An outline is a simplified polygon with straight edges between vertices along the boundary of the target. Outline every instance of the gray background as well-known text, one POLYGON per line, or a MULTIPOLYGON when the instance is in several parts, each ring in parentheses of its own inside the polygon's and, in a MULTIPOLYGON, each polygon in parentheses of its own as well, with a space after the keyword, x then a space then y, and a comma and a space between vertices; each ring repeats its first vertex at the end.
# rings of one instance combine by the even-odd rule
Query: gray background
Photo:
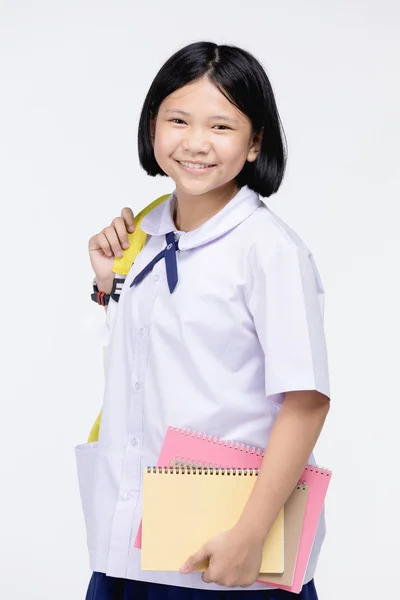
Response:
POLYGON ((1 301, 0 492, 0 597, 7 599, 70 600, 84 598, 89 572, 74 460, 74 445, 85 441, 102 402, 103 387, 102 346, 105 340, 104 311, 89 300, 92 275, 87 248, 89 238, 111 222, 125 205, 136 211, 158 196, 174 189, 170 179, 149 179, 138 165, 136 146, 137 120, 146 91, 161 64, 179 47, 201 39, 244 46, 262 61, 271 79, 289 143, 288 173, 280 192, 266 203, 295 229, 313 251, 327 291, 326 326, 331 372, 332 410, 317 449, 317 459, 335 472, 327 502, 328 534, 316 578, 321 600, 396 597, 399 551, 398 404, 399 340, 399 105, 399 3, 392 1, 260 1, 145 2, 69 0, 31 2, 0 0, 0 202, 2 285, 1 301))

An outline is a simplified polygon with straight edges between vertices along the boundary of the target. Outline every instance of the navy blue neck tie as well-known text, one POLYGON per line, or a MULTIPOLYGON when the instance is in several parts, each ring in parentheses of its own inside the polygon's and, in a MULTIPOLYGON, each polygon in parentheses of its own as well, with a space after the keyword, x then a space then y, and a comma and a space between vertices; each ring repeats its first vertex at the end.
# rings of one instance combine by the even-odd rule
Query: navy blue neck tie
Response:
POLYGON ((157 262, 165 258, 167 277, 168 284, 171 294, 177 285, 178 279, 177 264, 176 253, 179 249, 178 240, 176 240, 173 232, 166 233, 166 239, 167 245, 165 249, 153 258, 147 266, 135 277, 130 285, 132 287, 140 283, 152 270, 157 262))

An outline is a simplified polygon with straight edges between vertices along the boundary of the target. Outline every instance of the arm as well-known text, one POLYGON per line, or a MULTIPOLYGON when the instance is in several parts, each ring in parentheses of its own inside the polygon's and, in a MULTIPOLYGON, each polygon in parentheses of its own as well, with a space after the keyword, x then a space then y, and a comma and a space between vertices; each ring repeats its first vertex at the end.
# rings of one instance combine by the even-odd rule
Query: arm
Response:
POLYGON ((187 560, 181 569, 181 573, 188 573, 208 559, 210 565, 202 577, 205 582, 212 582, 231 587, 247 587, 257 579, 260 569, 264 541, 280 510, 297 484, 321 431, 329 409, 329 400, 327 396, 316 391, 296 391, 286 393, 284 401, 276 420, 266 450, 258 477, 248 501, 238 522, 232 529, 223 532, 213 538, 187 560))
POLYGON ((328 397, 316 391, 296 391, 286 393, 284 401, 276 420, 264 457, 258 478, 248 502, 236 527, 239 535, 250 540, 254 539, 263 543, 282 506, 286 501, 296 485, 306 465, 324 424, 330 406, 328 397))
POLYGON ((324 290, 314 259, 304 246, 276 244, 273 252, 268 255, 267 249, 254 255, 249 302, 258 336, 265 355, 265 386, 267 395, 284 394, 284 399, 270 436, 259 475, 250 499, 237 526, 238 530, 249 535, 264 540, 279 511, 295 487, 300 477, 320 434, 330 406, 330 395, 326 345, 323 322, 324 314, 324 290), (257 515, 257 524, 254 523, 253 515, 257 515))
POLYGON ((320 433, 329 409, 330 396, 326 346, 323 324, 324 308, 324 290, 312 256, 302 244, 287 243, 287 238, 270 239, 266 235, 265 246, 255 245, 249 261, 248 306, 253 319, 256 333, 264 355, 265 387, 266 402, 275 395, 281 395, 283 402, 272 429, 258 477, 251 495, 238 522, 233 528, 218 535, 204 545, 198 552, 191 556, 181 571, 185 573, 193 570, 207 558, 209 563, 202 580, 228 586, 250 586, 257 578, 261 564, 263 543, 280 510, 295 487, 307 462, 320 433))

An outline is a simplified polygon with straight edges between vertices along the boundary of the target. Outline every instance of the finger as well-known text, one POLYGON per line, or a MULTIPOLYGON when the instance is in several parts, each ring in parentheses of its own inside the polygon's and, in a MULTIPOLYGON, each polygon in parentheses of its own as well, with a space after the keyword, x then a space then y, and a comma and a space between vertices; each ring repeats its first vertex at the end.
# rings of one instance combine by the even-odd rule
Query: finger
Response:
POLYGON ((198 566, 209 558, 209 555, 205 545, 199 551, 189 557, 185 563, 180 570, 181 573, 188 573, 194 571, 198 566))
POLYGON ((208 569, 202 573, 201 579, 206 583, 213 583, 213 579, 211 577, 209 573, 209 569, 208 569))
POLYGON ((122 248, 119 239, 115 230, 113 226, 109 226, 104 229, 103 232, 107 239, 114 255, 120 257, 123 255, 122 248))
POLYGON ((125 222, 126 228, 129 232, 133 232, 135 228, 134 215, 132 211, 129 207, 124 207, 121 212, 121 216, 125 222))
POLYGON ((106 256, 110 257, 114 256, 108 240, 105 234, 103 233, 99 233, 93 238, 93 242, 89 245, 93 247, 89 248, 92 250, 96 250, 101 249, 106 256))
POLYGON ((128 234, 125 221, 122 217, 118 217, 112 220, 112 225, 115 230, 121 246, 122 248, 126 249, 129 247, 128 234))

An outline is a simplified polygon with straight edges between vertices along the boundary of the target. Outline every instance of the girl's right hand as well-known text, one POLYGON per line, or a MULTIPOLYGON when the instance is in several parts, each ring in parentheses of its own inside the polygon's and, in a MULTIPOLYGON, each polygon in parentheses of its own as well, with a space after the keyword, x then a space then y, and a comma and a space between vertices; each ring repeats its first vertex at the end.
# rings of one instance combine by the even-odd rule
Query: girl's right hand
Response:
POLYGON ((89 251, 90 261, 95 274, 97 283, 100 291, 106 291, 99 288, 107 287, 111 290, 114 278, 113 266, 115 257, 121 257, 124 250, 129 247, 128 238, 128 232, 132 233, 135 229, 133 212, 130 208, 126 207, 121 210, 121 216, 114 218, 110 226, 106 227, 99 233, 91 237, 89 241, 89 251))

